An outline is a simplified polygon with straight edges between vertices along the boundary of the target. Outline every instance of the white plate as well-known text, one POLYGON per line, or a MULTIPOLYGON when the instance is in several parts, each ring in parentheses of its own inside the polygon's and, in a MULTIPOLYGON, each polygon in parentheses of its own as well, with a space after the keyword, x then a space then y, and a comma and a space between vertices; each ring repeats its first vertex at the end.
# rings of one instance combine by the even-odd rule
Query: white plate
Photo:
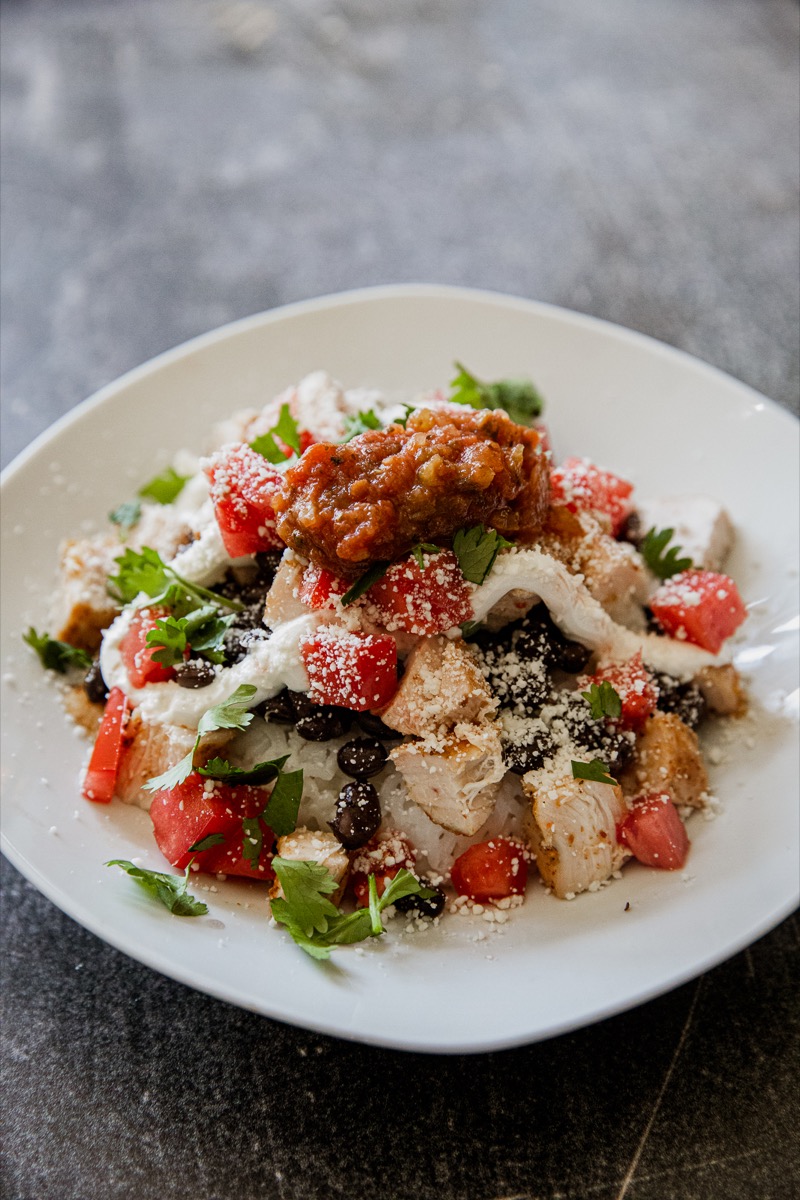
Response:
POLYGON ((789 415, 744 386, 699 362, 639 335, 546 305, 459 289, 411 286, 374 289, 303 303, 238 322, 161 356, 104 389, 41 436, 7 471, 3 485, 3 848, 17 867, 60 908, 117 948, 185 984, 272 1017, 359 1041, 427 1051, 478 1051, 540 1039, 603 1018, 678 985, 739 950, 776 924, 795 905, 797 893, 797 565, 797 425, 789 415), (643 495, 705 490, 728 504, 739 533, 732 569, 752 610, 740 646, 740 664, 749 676, 756 718, 741 725, 712 778, 723 809, 716 821, 690 820, 692 848, 686 877, 628 866, 621 882, 565 904, 532 885, 524 908, 498 933, 479 919, 453 917, 425 935, 387 937, 359 952, 337 952, 331 965, 317 965, 268 924, 263 889, 231 882, 210 893, 194 888, 211 905, 209 918, 174 919, 104 860, 138 855, 146 865, 163 869, 146 814, 115 803, 109 809, 81 801, 77 775, 86 750, 65 722, 54 687, 19 637, 29 622, 44 627, 58 541, 102 517, 182 446, 201 448, 208 424, 238 407, 257 405, 313 368, 324 366, 345 383, 411 391, 447 383, 456 357, 486 378, 529 373, 548 397, 547 417, 558 454, 585 453, 634 481, 643 495))

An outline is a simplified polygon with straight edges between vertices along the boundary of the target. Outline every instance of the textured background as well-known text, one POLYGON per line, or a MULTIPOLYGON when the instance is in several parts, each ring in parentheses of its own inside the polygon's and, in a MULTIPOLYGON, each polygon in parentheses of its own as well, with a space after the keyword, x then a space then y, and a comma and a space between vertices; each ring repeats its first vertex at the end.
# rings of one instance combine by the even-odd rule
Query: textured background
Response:
MULTIPOLYGON (((797 5, 790 0, 423 0, 277 0, 273 3, 166 0, 3 0, 2 12, 3 278, 3 462, 82 397, 157 352, 230 319, 299 298, 372 283, 421 280, 481 286, 564 304, 644 331, 708 360, 797 411, 798 404, 797 5)), ((705 977, 627 1015, 542 1045, 482 1057, 430 1058, 357 1047, 282 1026, 195 994, 127 959, 70 922, 3 863, 5 1147, 1 1194, 21 1200, 109 1197, 305 1200, 373 1194, 405 1200, 493 1200, 497 1197, 782 1200, 799 1193, 797 918, 705 977)))

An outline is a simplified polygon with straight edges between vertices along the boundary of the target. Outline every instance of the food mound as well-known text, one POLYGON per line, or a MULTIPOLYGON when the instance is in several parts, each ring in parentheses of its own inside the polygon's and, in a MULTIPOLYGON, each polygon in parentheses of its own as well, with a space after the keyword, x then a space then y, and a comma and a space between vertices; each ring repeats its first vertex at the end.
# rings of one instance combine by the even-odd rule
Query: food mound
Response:
POLYGON ((81 788, 88 802, 136 804, 149 812, 158 850, 180 875, 113 860, 177 916, 201 915, 208 907, 187 891, 190 878, 237 876, 268 885, 273 918, 305 952, 323 959, 335 948, 381 935, 390 916, 405 933, 463 912, 500 926, 523 901, 535 873, 549 893, 566 900, 609 884, 629 859, 662 871, 681 869, 690 850, 686 819, 713 801, 697 730, 703 720, 742 714, 744 691, 723 647, 747 616, 735 583, 721 571, 734 534, 726 512, 709 496, 639 499, 630 482, 581 457, 554 463, 537 391, 524 379, 485 383, 462 368, 449 388, 397 406, 375 392, 345 390, 320 371, 256 411, 239 412, 215 431, 207 458, 185 453, 111 513, 112 531, 64 544, 53 616, 55 637, 31 629, 25 637, 47 667, 64 676, 66 708, 95 738, 81 788))
POLYGON ((290 467, 276 496, 277 532, 288 547, 320 566, 349 578, 375 562, 399 560, 421 541, 451 538, 460 528, 483 524, 506 536, 529 541, 540 524, 548 504, 549 470, 542 447, 541 433, 515 424, 500 411, 456 411, 423 409, 410 413, 406 423, 364 433, 346 445, 323 443, 310 447, 295 466, 290 467))

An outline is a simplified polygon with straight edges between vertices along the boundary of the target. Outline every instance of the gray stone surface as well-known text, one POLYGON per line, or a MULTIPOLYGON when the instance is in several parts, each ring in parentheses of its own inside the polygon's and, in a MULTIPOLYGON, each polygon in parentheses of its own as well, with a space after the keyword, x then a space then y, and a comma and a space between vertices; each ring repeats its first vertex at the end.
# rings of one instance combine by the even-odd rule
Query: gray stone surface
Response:
MULTIPOLYGON (((789 0, 571 0, 278 0, 274 3, 156 0, 3 0, 2 11, 3 285, 3 462, 83 396, 161 350, 230 319, 299 298, 371 283, 422 280, 482 286, 565 304, 642 330, 711 361, 796 411, 798 402, 797 6, 789 0)), ((353 1046, 279 1025, 182 988, 121 955, 72 923, 3 862, 5 1144, 2 1195, 19 1200, 115 1197, 279 1198, 286 1200, 373 1195, 424 1200, 489 1200, 493 1197, 784 1200, 799 1193, 797 918, 705 977, 635 1011, 547 1044, 476 1058, 429 1058, 353 1046)))

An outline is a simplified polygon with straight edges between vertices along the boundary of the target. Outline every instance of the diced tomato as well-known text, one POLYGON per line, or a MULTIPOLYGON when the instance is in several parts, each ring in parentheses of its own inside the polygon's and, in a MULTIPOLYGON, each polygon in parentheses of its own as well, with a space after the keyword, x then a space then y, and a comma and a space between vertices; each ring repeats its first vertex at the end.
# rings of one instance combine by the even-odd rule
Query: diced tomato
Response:
POLYGON ((372 635, 323 625, 310 637, 301 642, 300 653, 310 680, 309 696, 316 703, 339 706, 362 712, 381 707, 389 702, 397 688, 397 647, 393 638, 385 635, 372 635))
POLYGON ((519 843, 499 836, 488 841, 471 846, 455 860, 451 868, 451 881, 459 894, 481 903, 493 899, 499 899, 524 892, 526 886, 528 869, 523 849, 519 843))
POLYGON ((130 710, 127 699, 121 689, 113 688, 109 693, 100 727, 83 783, 82 794, 85 799, 108 804, 113 798, 125 736, 125 730, 130 710))
POLYGON ((168 681, 176 676, 174 667, 166 666, 153 660, 152 655, 158 651, 146 645, 146 639, 149 632, 156 628, 157 620, 168 615, 168 610, 161 608, 145 608, 139 610, 132 618, 127 632, 120 643, 119 649, 131 686, 135 688, 141 688, 148 684, 168 681))
POLYGON ((375 875, 378 896, 382 895, 389 881, 402 869, 414 871, 416 859, 413 848, 405 836, 397 831, 391 831, 381 836, 375 836, 362 848, 357 851, 352 861, 351 881, 356 899, 359 905, 366 906, 369 901, 369 875, 375 875))
POLYGON ((735 632, 748 615, 736 584, 728 576, 709 571, 689 569, 668 579, 656 591, 650 601, 650 608, 661 626, 668 635, 698 645, 714 654, 718 653, 725 640, 735 632))
POLYGON ((367 591, 367 600, 374 608, 378 622, 391 630, 400 629, 423 637, 444 632, 472 618, 471 594, 454 552, 443 550, 438 553, 423 553, 424 566, 421 567, 413 555, 391 566, 383 577, 367 591))
POLYGON ((311 445, 315 444, 317 440, 311 432, 307 430, 302 430, 299 435, 300 453, 301 456, 311 445))
POLYGON ((310 563, 304 570, 298 593, 300 601, 313 609, 319 609, 330 606, 335 597, 343 595, 348 589, 350 585, 346 580, 342 580, 327 569, 310 563))
POLYGON ((656 709, 658 698, 658 688, 653 678, 642 663, 641 653, 637 653, 633 658, 624 663, 611 665, 601 669, 591 677, 582 680, 580 690, 585 691, 593 684, 599 685, 605 681, 611 684, 621 698, 622 710, 618 723, 621 728, 631 730, 640 730, 648 718, 656 709))
POLYGON ((648 866, 671 870, 679 869, 685 864, 690 844, 684 825, 668 792, 648 794, 635 800, 634 806, 617 829, 618 841, 628 846, 637 860, 648 866))
POLYGON ((211 483, 210 493, 225 549, 234 558, 282 547, 283 543, 276 532, 273 498, 282 478, 281 473, 262 456, 245 443, 222 450, 215 455, 206 470, 211 483))
POLYGON ((588 510, 604 514, 610 519, 612 535, 616 536, 621 530, 632 510, 633 504, 630 498, 634 486, 621 478, 596 466, 587 459, 571 457, 551 471, 551 503, 557 505, 562 504, 573 512, 588 510))
POLYGON ((160 850, 173 866, 183 869, 193 858, 202 871, 245 876, 261 880, 271 880, 274 876, 270 865, 274 835, 264 821, 260 822, 262 833, 262 847, 258 862, 255 866, 243 856, 243 819, 257 817, 264 809, 270 793, 263 788, 249 785, 234 786, 206 779, 195 772, 176 787, 156 792, 153 797, 150 813, 153 822, 155 838, 160 850), (190 847, 214 836, 215 844, 206 850, 191 851, 190 847))

